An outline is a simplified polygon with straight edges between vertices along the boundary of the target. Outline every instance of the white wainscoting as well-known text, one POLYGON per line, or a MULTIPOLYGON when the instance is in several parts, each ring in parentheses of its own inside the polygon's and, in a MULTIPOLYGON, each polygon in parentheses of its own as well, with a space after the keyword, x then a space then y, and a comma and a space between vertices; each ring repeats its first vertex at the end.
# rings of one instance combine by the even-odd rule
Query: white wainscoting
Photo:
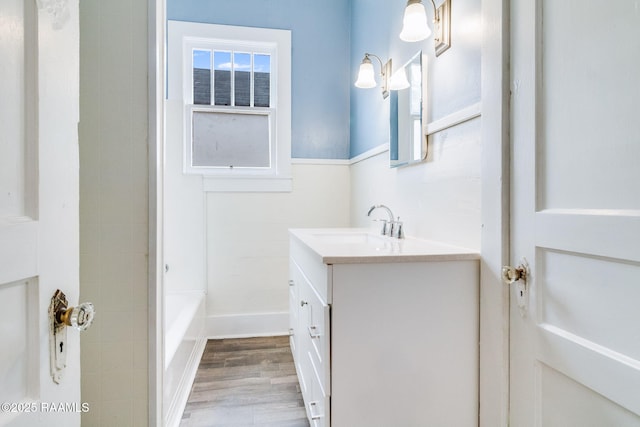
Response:
POLYGON ((229 193, 207 192, 205 200, 207 276, 207 336, 212 337, 279 335, 288 333, 288 328, 289 228, 349 227, 351 201, 350 186, 350 165, 346 162, 339 163, 316 160, 311 163, 294 163, 292 168, 293 174, 293 191, 286 193, 229 193))
POLYGON ((480 246, 481 226, 480 216, 481 202, 481 143, 480 139, 481 121, 472 108, 463 116, 468 118, 462 121, 453 120, 443 129, 429 136, 429 152, 426 160, 415 165, 390 169, 388 152, 371 150, 350 167, 351 193, 351 225, 357 227, 368 227, 372 225, 371 219, 366 214, 372 205, 385 204, 403 221, 405 234, 409 236, 441 241, 478 250, 480 246))

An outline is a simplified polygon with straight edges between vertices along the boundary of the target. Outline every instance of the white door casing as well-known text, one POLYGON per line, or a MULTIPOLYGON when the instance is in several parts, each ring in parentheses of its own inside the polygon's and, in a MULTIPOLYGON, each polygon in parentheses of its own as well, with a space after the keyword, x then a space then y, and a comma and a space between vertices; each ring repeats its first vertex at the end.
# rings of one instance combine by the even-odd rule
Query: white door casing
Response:
POLYGON ((518 305, 516 286, 511 291, 510 425, 517 426, 640 426, 640 204, 640 121, 637 114, 640 109, 640 9, 638 2, 610 2, 605 5, 590 2, 543 0, 531 1, 511 0, 512 180, 511 264, 516 266, 524 256, 530 265, 522 315, 518 305))
POLYGON ((80 413, 83 409, 80 396, 80 344, 77 330, 69 330, 67 338, 67 366, 61 384, 54 384, 50 372, 48 307, 55 290, 60 288, 74 306, 79 293, 79 164, 77 127, 79 114, 79 14, 77 1, 21 0, 3 0, 0 4, 0 120, 2 128, 0 135, 0 299, 3 303, 3 314, 0 318, 0 405, 0 425, 35 426, 80 426, 80 413))

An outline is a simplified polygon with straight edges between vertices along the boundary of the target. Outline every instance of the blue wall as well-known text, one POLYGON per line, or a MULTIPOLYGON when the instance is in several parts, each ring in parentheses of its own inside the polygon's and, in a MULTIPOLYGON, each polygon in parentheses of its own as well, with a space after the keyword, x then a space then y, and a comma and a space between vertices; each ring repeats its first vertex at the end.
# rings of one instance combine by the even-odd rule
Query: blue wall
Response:
MULTIPOLYGON (((389 59, 390 17, 397 15, 397 4, 407 4, 402 0, 352 0, 351 27, 352 36, 351 41, 352 52, 350 77, 351 97, 350 120, 350 157, 354 157, 368 150, 389 142, 389 99, 383 99, 380 87, 365 89, 356 88, 353 84, 356 80, 359 67, 365 53, 375 54, 384 62, 389 59)), ((372 58, 378 84, 380 84, 380 64, 376 59, 372 58)), ((395 69, 399 64, 392 63, 395 69)), ((403 6, 399 6, 401 14, 403 6)))
POLYGON ((350 51, 350 2, 346 0, 326 0, 320 1, 297 0, 167 0, 167 19, 174 20, 292 30, 292 158, 348 159, 350 154, 349 145, 349 121, 351 76, 350 71, 351 56, 350 51))
MULTIPOLYGON (((351 82, 355 81, 359 65, 365 52, 376 54, 384 61, 392 57, 394 72, 420 50, 426 55, 427 79, 427 98, 424 104, 429 122, 442 118, 480 101, 480 57, 481 49, 480 10, 481 2, 477 0, 452 0, 452 47, 439 57, 435 58, 433 36, 421 42, 407 43, 399 39, 406 0, 351 0, 351 82)), ((389 99, 383 99, 380 88, 368 89, 357 89, 352 84, 350 102, 350 156, 354 157, 389 141, 389 99)), ((433 9, 428 1, 423 1, 431 23, 433 15, 433 9)), ((379 63, 374 59, 374 69, 379 73, 379 63)), ((443 2, 436 0, 436 5, 443 2)))

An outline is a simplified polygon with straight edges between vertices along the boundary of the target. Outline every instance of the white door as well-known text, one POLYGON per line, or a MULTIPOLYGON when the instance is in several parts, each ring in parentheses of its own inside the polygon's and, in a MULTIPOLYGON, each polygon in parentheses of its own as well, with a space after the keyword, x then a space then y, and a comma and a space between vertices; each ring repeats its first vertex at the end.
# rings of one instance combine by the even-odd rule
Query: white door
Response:
POLYGON ((512 180, 512 227, 511 262, 514 267, 524 256, 530 267, 522 299, 516 282, 511 292, 511 316, 510 417, 512 426, 640 426, 640 1, 587 2, 579 0, 511 0, 512 180))
POLYGON ((72 305, 78 302, 79 284, 79 204, 78 171, 79 165, 77 128, 79 112, 79 26, 77 1, 25 0, 0 0, 0 300, 3 306, 0 321, 0 425, 37 426, 79 426, 82 407, 80 400, 80 346, 78 332, 69 328, 66 346, 67 366, 59 385, 53 382, 50 372, 48 307, 51 298, 58 287, 64 292, 72 305))

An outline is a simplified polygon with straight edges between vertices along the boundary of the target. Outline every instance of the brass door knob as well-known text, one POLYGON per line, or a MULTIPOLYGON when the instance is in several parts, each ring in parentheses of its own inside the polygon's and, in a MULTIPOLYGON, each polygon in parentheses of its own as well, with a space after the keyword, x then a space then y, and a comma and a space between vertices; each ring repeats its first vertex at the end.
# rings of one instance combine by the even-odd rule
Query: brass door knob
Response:
POLYGON ((92 303, 87 302, 77 305, 79 306, 62 309, 56 313, 56 322, 70 326, 80 331, 86 330, 93 323, 95 312, 94 307, 92 303))

